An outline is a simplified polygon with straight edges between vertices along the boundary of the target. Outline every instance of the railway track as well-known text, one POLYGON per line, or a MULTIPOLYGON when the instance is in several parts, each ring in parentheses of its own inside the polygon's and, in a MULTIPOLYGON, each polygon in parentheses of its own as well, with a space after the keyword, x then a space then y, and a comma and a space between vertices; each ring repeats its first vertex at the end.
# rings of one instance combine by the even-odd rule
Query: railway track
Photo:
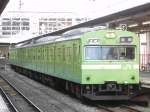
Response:
POLYGON ((0 74, 0 83, 1 91, 6 100, 9 102, 10 109, 11 107, 12 112, 44 112, 40 109, 25 96, 16 88, 6 79, 2 76, 0 74))
MULTIPOLYGON (((108 106, 96 105, 97 108, 98 108, 98 111, 101 111, 104 110, 105 112, 148 112, 148 111, 143 111, 143 110, 141 110, 131 107, 130 106, 122 105, 117 107, 107 107, 108 106)), ((150 111, 149 112, 150 112, 150 111)))
POLYGON ((14 112, 19 112, 11 101, 8 97, 4 90, 0 87, 0 92, 5 101, 5 103, 6 103, 9 110, 9 111, 14 112))
POLYGON ((124 105, 123 104, 120 108, 124 109, 130 112, 144 112, 142 111, 129 106, 124 105))
MULTIPOLYGON (((1 79, 3 83, 4 82, 7 82, 10 86, 16 90, 18 90, 16 91, 20 93, 19 94, 24 95, 23 96, 23 98, 24 96, 26 101, 26 98, 28 101, 27 102, 31 103, 32 106, 32 104, 36 107, 35 108, 34 111, 26 110, 27 111, 22 111, 22 110, 18 112, 47 112, 51 111, 56 112, 79 112, 79 111, 75 109, 77 108, 74 108, 64 103, 63 105, 62 103, 64 102, 59 101, 58 102, 60 102, 60 104, 61 102, 61 105, 57 103, 56 104, 57 100, 57 98, 56 100, 54 96, 54 98, 56 101, 53 101, 53 99, 49 99, 53 102, 52 103, 48 103, 47 101, 49 107, 52 107, 48 110, 44 109, 46 105, 45 105, 41 103, 40 105, 41 109, 40 109, 36 106, 34 105, 36 104, 34 104, 26 97, 25 96, 25 95, 22 94, 24 93, 21 93, 16 87, 18 86, 14 87, 12 83, 11 85, 11 82, 6 79, 5 75, 7 75, 7 72, 6 71, 2 72, 0 70, 0 75, 1 73, 0 78, 0 88, 1 86, 1 79), (37 107, 37 111, 36 109, 37 107)), ((34 97, 32 97, 32 94, 30 97, 32 99, 33 98, 34 99, 34 97)), ((7 85, 5 86, 7 91, 7 87, 6 88, 7 85)), ((43 91, 45 94, 47 93, 43 91)), ((22 83, 21 86, 23 85, 22 83)), ((38 88, 33 88, 36 89, 38 88)), ((42 90, 44 90, 43 88, 42 90)), ((48 93, 47 95, 49 95, 48 93)), ((32 102, 33 101, 34 101, 33 99, 32 102)), ((37 103, 38 105, 38 102, 37 103)))
MULTIPOLYGON (((140 108, 139 110, 131 106, 121 105, 123 106, 118 106, 114 107, 104 106, 98 104, 96 105, 97 111, 95 112, 150 112, 150 111, 140 111, 140 108)), ((51 105, 51 102, 49 106, 52 107, 50 108, 56 112, 66 112, 70 112, 68 109, 68 106, 65 106, 65 107, 64 109, 63 106, 53 104, 53 102, 51 105), (66 111, 65 108, 66 108, 68 110, 66 111)), ((3 90, 4 88, 6 92, 10 91, 11 87, 8 87, 9 83, 8 85, 4 85, 2 84, 4 86, 3 90)), ((2 81, 4 83, 5 81, 11 83, 5 79, 1 78, 1 76, 0 77, 0 87, 1 85, 2 81)), ((20 112, 32 112, 32 111, 28 109, 28 111, 26 108, 26 111, 22 111, 21 109, 21 111, 17 108, 20 112)), ((4 78, 4 76, 9 73, 1 72, 0 73, 0 74, 4 74, 2 75, 4 78)), ((43 111, 38 111, 33 109, 34 112, 41 112, 43 111)), ((74 112, 79 112, 78 110, 74 110, 74 112)), ((91 104, 91 105, 95 107, 95 105, 91 104)), ((11 96, 9 95, 7 94, 7 96, 11 96)), ((42 92, 46 93, 45 91, 42 92)), ((9 97, 10 98, 13 96, 9 97)), ((16 104, 15 106, 17 107, 16 104)), ((73 110, 72 108, 71 110, 73 110)), ((12 93, 13 95, 13 92, 12 93)))
POLYGON ((116 112, 112 109, 109 109, 108 107, 100 105, 96 105, 96 106, 98 109, 98 111, 103 111, 103 110, 107 112, 116 112))

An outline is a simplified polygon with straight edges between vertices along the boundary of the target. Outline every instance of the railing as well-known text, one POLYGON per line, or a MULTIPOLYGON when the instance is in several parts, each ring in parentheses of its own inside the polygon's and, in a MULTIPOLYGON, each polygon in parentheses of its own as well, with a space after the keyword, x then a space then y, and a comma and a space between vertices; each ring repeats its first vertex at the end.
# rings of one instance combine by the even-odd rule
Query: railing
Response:
POLYGON ((150 70, 150 54, 140 54, 140 71, 144 71, 149 72, 150 70))

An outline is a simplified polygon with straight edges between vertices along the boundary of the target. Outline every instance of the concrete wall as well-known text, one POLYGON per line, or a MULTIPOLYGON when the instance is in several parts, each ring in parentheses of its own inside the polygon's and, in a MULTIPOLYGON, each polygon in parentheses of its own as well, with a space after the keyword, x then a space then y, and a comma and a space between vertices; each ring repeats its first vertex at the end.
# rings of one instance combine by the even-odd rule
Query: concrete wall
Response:
POLYGON ((0 46, 0 57, 4 57, 4 56, 8 58, 9 48, 8 46, 0 46))

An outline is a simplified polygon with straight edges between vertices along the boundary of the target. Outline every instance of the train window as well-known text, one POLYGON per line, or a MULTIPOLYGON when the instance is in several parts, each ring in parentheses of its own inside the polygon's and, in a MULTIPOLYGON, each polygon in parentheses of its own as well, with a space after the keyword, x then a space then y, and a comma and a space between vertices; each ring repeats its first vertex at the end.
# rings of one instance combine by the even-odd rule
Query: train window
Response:
POLYGON ((135 47, 133 46, 86 46, 85 49, 85 60, 131 60, 135 58, 135 47))
POLYGON ((85 47, 85 60, 100 60, 101 58, 101 50, 99 49, 102 49, 98 46, 91 46, 93 47, 89 46, 91 47, 85 47))
POLYGON ((134 59, 135 57, 135 48, 133 47, 122 47, 118 48, 119 50, 119 59, 121 60, 125 60, 134 59))
POLYGON ((117 60, 118 58, 118 51, 117 47, 104 47, 104 46, 101 48, 102 52, 102 60, 117 60))

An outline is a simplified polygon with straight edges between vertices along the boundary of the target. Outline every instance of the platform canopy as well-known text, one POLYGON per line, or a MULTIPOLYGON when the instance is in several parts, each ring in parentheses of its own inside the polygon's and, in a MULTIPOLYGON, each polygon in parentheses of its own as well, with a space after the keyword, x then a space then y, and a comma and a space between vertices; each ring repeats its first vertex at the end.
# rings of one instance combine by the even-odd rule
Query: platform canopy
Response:
MULTIPOLYGON (((145 4, 128 9, 115 13, 102 17, 97 18, 93 20, 88 21, 83 23, 66 28, 61 30, 50 33, 36 37, 35 39, 41 38, 47 36, 60 35, 65 32, 71 30, 78 28, 85 27, 89 27, 100 26, 104 25, 109 27, 110 28, 115 28, 122 24, 126 26, 127 28, 127 30, 139 33, 147 32, 150 31, 150 23, 149 25, 150 19, 150 3, 147 3, 145 4)), ((25 40, 27 41, 31 41, 34 39, 28 39, 30 40, 25 40)), ((24 41, 23 41, 19 43, 26 42, 24 41)))
POLYGON ((0 16, 1 14, 5 8, 9 0, 0 0, 0 16))
MULTIPOLYGON (((5 8, 9 1, 10 0, 0 0, 0 16, 1 14, 5 8)), ((10 44, 8 43, 0 43, 0 47, 3 46, 8 46, 10 44)))
POLYGON ((108 25, 113 28, 114 27, 116 27, 120 25, 120 24, 124 24, 127 25, 127 29, 130 31, 139 32, 145 32, 150 31, 150 24, 147 22, 150 22, 150 3, 147 3, 145 4, 128 9, 115 13, 102 17, 94 19, 95 20, 90 20, 90 21, 79 24, 68 28, 57 31, 52 33, 46 34, 47 35, 55 35, 63 33, 69 30, 71 30, 77 28, 84 27, 88 27, 100 25, 108 25))

